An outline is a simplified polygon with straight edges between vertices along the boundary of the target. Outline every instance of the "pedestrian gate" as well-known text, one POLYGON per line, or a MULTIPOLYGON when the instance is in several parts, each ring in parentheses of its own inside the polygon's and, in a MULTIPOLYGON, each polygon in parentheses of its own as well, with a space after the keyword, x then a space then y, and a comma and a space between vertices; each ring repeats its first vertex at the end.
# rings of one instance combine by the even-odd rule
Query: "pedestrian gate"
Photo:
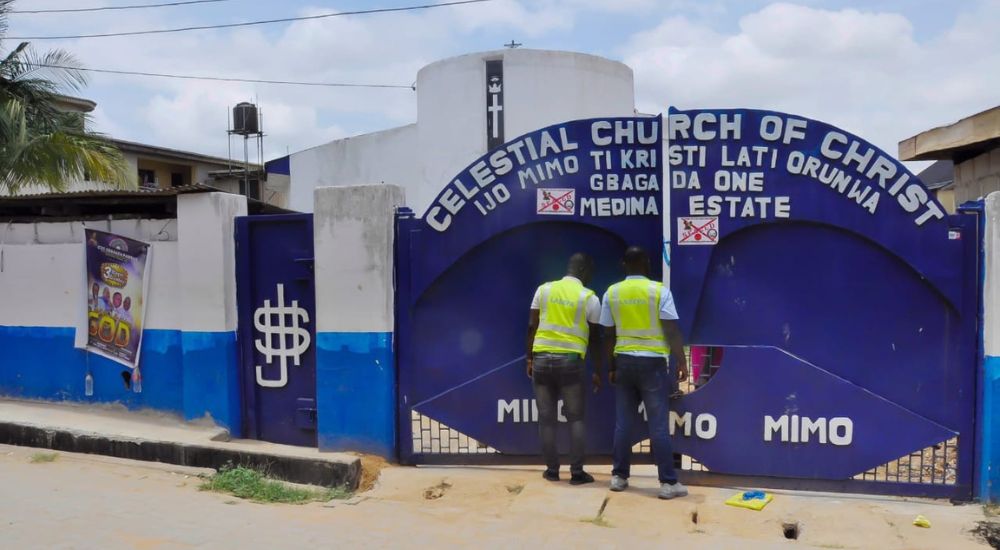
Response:
POLYGON ((237 261, 237 297, 239 317, 238 341, 240 350, 245 432, 246 437, 294 445, 317 446, 316 430, 315 299, 313 272, 313 243, 312 214, 242 216, 236 220, 237 261))

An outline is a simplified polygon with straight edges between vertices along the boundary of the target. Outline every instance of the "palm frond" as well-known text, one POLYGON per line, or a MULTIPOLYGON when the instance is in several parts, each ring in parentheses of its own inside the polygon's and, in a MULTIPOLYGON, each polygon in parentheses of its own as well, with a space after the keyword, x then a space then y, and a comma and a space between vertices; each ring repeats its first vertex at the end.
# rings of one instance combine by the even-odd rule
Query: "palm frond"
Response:
MULTIPOLYGON (((71 183, 79 181, 98 181, 118 187, 135 187, 137 175, 132 172, 119 149, 104 136, 86 130, 85 115, 64 112, 58 107, 59 93, 78 90, 86 84, 85 73, 75 69, 80 64, 71 54, 63 50, 53 50, 37 55, 26 41, 0 57, 0 192, 16 192, 24 187, 37 185, 56 191, 65 190, 71 183)), ((13 0, 0 0, 0 46, 6 33, 13 0)))
POLYGON ((17 76, 17 80, 33 82, 37 85, 43 82, 53 86, 56 93, 63 87, 73 90, 78 90, 85 86, 87 82, 86 74, 82 71, 72 68, 80 66, 78 60, 71 54, 63 50, 51 50, 40 56, 37 55, 29 48, 24 51, 21 59, 20 72, 17 76))
POLYGON ((14 0, 0 0, 0 43, 1 43, 9 27, 8 26, 7 18, 11 9, 14 0))
POLYGON ((0 189, 13 194, 25 186, 39 185, 54 191, 64 191, 72 181, 97 181, 121 188, 136 187, 136 177, 131 171, 120 150, 102 135, 83 131, 75 127, 66 127, 44 133, 32 131, 27 109, 16 101, 10 101, 0 107, 0 189))

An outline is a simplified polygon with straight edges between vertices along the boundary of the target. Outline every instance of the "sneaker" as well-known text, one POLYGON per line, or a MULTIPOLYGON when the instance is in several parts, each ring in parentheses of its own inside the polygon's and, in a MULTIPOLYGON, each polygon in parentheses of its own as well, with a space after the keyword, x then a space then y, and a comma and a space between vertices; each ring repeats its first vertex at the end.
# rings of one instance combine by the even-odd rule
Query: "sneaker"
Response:
POLYGON ((619 477, 621 476, 614 475, 611 480, 610 486, 610 490, 614 492, 619 492, 623 491, 628 488, 629 483, 627 478, 619 477))
POLYGON ((679 482, 672 485, 667 483, 662 483, 658 496, 661 499, 671 499, 679 497, 683 497, 688 495, 688 490, 684 485, 679 482))
POLYGON ((560 477, 558 469, 546 469, 543 473, 542 477, 546 480, 551 481, 559 481, 560 477))
POLYGON ((595 481, 592 475, 586 472, 582 471, 580 472, 572 474, 570 482, 571 485, 579 485, 591 483, 595 481))

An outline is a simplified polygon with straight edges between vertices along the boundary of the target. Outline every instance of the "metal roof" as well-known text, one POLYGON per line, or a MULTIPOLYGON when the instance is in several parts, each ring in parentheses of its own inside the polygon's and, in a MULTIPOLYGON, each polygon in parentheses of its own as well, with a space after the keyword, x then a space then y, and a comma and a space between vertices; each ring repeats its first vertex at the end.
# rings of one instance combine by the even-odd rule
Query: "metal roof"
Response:
POLYGON ((935 162, 920 172, 917 176, 925 185, 928 189, 933 190, 944 188, 952 184, 954 180, 954 163, 950 160, 940 160, 935 162))
MULTIPOLYGON (((164 147, 113 138, 109 140, 123 151, 144 155, 157 156, 168 158, 173 158, 196 162, 236 168, 242 168, 243 164, 242 160, 230 159, 164 147)), ((251 163, 251 167, 259 169, 259 165, 251 163)))
POLYGON ((26 194, 6 195, 0 195, 0 201, 7 201, 70 198, 106 197, 140 197, 163 196, 174 196, 182 194, 212 192, 226 192, 219 189, 199 183, 194 183, 186 185, 166 188, 149 189, 145 188, 126 189, 106 188, 80 189, 75 191, 53 192, 43 192, 26 194))
MULTIPOLYGON (((213 192, 226 192, 204 184, 191 184, 182 186, 160 189, 93 189, 55 193, 46 193, 12 196, 0 196, 0 220, 23 221, 87 219, 102 219, 106 218, 123 219, 138 217, 149 218, 176 218, 176 203, 178 195, 213 192)), ((247 197, 247 214, 276 214, 294 212, 247 197)))

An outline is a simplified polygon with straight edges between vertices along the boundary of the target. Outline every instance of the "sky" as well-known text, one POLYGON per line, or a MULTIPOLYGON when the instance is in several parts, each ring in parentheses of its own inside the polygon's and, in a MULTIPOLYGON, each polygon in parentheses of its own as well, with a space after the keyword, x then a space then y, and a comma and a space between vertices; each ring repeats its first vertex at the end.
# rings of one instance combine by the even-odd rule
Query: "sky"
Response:
MULTIPOLYGON (((421 67, 440 58, 499 48, 513 39, 528 48, 580 51, 621 61, 633 68, 637 108, 645 113, 665 112, 670 105, 682 108, 760 108, 782 111, 828 122, 860 135, 894 155, 900 140, 1000 104, 1000 0, 802 0, 794 2, 700 0, 495 0, 484 3, 391 14, 353 15, 263 26, 129 37, 31 41, 38 53, 57 48, 68 50, 84 66, 93 68, 262 79, 411 85, 421 67)), ((265 160, 337 139, 410 123, 416 119, 416 93, 409 89, 343 89, 211 82, 90 74, 88 87, 72 94, 95 101, 94 128, 117 138, 226 157, 228 108, 241 101, 258 102, 264 115, 265 160)), ((11 14, 7 37, 102 33, 224 23, 420 4, 429 0, 229 0, 217 3, 149 9, 68 14, 11 14)), ((13 9, 46 9, 155 3, 164 0, 19 0, 13 9)), ((18 39, 0 42, 0 54, 16 46, 18 39)))

